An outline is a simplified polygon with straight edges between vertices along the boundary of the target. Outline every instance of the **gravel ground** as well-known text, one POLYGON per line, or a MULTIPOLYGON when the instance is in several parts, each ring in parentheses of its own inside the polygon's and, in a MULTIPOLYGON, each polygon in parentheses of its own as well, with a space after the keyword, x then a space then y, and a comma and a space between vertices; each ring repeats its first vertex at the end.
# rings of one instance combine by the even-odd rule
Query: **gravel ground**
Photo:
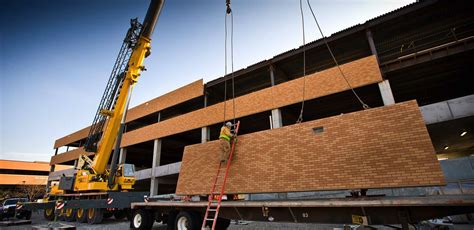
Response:
MULTIPOLYGON (((328 230, 341 229, 344 225, 324 224, 304 224, 282 223, 253 222, 243 225, 237 225, 233 223, 228 229, 231 230, 282 230, 286 229, 307 230, 328 230)), ((76 226, 80 230, 122 230, 129 229, 129 222, 122 220, 116 220, 113 218, 103 220, 103 223, 98 225, 90 225, 82 223, 70 222, 60 222, 60 223, 72 225, 76 226)), ((32 225, 25 225, 5 227, 0 227, 1 230, 31 230, 31 226, 47 224, 48 222, 43 219, 42 212, 36 213, 35 211, 32 216, 32 225)), ((474 230, 474 225, 458 225, 449 228, 456 230, 474 230)), ((166 226, 161 224, 155 223, 152 230, 166 230, 166 226)), ((373 226, 378 229, 385 230, 392 230, 394 229, 383 226, 373 226)))

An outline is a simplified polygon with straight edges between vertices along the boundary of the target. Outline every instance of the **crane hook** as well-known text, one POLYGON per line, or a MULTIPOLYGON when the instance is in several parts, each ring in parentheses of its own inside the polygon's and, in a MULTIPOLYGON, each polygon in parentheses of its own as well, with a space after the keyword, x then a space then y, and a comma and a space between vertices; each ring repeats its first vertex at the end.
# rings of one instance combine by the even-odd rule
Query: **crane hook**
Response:
POLYGON ((233 11, 231 10, 230 5, 230 0, 226 0, 226 4, 227 8, 226 13, 229 14, 233 11))

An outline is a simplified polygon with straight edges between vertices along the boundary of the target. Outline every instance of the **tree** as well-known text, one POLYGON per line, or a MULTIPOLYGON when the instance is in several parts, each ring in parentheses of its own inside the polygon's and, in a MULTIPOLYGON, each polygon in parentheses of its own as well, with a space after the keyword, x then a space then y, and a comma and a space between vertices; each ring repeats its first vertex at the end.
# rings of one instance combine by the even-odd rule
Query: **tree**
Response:
POLYGON ((27 197, 30 201, 32 201, 37 198, 43 196, 45 192, 45 186, 43 185, 28 185, 24 184, 22 187, 22 191, 23 195, 27 197))

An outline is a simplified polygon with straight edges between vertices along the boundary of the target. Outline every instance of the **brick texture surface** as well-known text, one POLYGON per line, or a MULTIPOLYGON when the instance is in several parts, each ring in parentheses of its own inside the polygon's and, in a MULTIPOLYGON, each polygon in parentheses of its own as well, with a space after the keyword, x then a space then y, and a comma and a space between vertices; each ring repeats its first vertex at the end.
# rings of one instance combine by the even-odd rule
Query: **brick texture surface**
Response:
MULTIPOLYGON (((128 110, 126 119, 126 123, 132 121, 150 114, 178 104, 203 95, 204 91, 203 79, 201 79, 177 89, 147 102, 141 104, 128 110)), ((85 128, 61 138, 57 140, 54 145, 54 149, 82 139, 87 137, 90 129, 90 126, 85 128)))
MULTIPOLYGON (((224 118, 224 102, 217 104, 151 125, 124 134, 121 145, 123 147, 163 137, 222 122, 224 118)), ((292 80, 275 86, 244 95, 235 99, 236 117, 242 117, 300 102, 302 98, 303 78, 292 80)), ((336 67, 306 76, 306 93, 305 97, 307 100, 328 95, 344 91, 349 89, 346 83, 339 73, 336 67)), ((341 66, 348 80, 353 87, 358 87, 367 85, 382 81, 381 75, 376 61, 375 56, 370 56, 345 64, 341 66)), ((226 117, 233 117, 233 110, 232 106, 227 106, 226 117)))
MULTIPOLYGON (((258 132, 240 136, 227 183, 226 193, 251 193, 305 191, 348 189, 423 186, 440 185, 445 184, 444 178, 416 101, 410 101, 393 105, 331 117, 275 129, 258 132), (318 134, 312 130, 317 127, 323 127, 324 131, 318 134)), ((186 146, 177 188, 177 194, 186 195, 209 193, 218 163, 219 148, 218 140, 201 144, 186 146)))

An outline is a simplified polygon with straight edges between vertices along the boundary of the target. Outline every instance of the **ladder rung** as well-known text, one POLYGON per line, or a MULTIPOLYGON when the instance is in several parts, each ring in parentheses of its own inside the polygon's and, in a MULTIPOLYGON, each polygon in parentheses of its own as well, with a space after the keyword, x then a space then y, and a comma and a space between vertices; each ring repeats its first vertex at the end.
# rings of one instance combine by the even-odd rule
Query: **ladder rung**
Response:
POLYGON ((217 211, 217 209, 208 209, 208 211, 217 211))
POLYGON ((214 221, 214 218, 206 218, 206 221, 214 221))

